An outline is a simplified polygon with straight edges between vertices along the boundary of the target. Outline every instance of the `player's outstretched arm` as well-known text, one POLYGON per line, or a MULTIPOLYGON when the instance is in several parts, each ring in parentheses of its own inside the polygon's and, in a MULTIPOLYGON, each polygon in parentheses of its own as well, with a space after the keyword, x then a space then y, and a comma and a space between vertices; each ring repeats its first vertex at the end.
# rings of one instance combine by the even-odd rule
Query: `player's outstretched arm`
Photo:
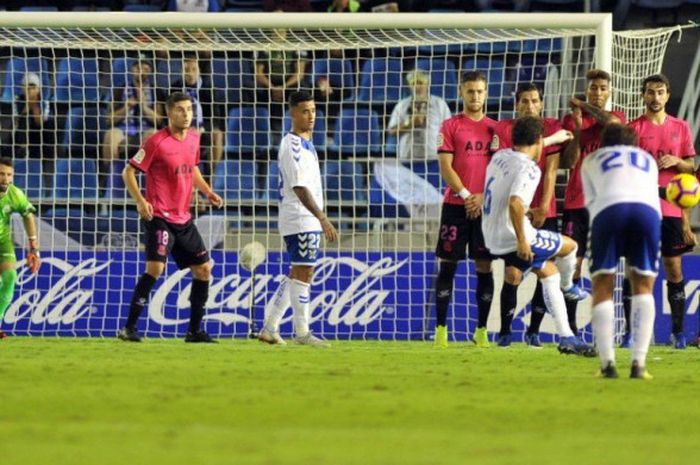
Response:
POLYGON ((148 221, 152 220, 153 216, 153 207, 145 198, 142 194, 135 174, 136 170, 133 166, 127 164, 122 173, 122 178, 129 193, 136 203, 139 215, 145 220, 148 221))
POLYGON ((199 168, 195 166, 194 171, 194 175, 193 182, 196 188, 205 195, 211 204, 218 208, 222 208, 224 203, 222 198, 217 194, 213 191, 209 185, 203 177, 199 168))
POLYGON ((306 187, 300 186, 295 186, 293 189, 296 195, 304 206, 318 219, 321 224, 326 240, 333 242, 337 240, 338 234, 335 228, 321 209, 317 205, 310 191, 306 187))
POLYGON ((35 218, 32 213, 29 213, 23 217, 23 222, 26 233, 28 237, 28 249, 26 258, 27 266, 34 275, 38 272, 40 265, 40 260, 38 238, 35 218))

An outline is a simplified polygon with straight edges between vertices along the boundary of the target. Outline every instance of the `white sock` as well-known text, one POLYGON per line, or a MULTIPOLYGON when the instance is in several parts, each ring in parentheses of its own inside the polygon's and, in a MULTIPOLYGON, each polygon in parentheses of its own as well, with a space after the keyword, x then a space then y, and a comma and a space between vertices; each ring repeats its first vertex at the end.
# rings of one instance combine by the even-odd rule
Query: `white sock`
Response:
POLYGON ((573 276, 576 269, 577 259, 576 255, 577 251, 577 246, 575 246, 573 250, 567 255, 563 257, 558 257, 556 260, 556 265, 561 277, 561 281, 560 285, 562 289, 569 289, 573 284, 573 276))
POLYGON ((633 344, 632 351, 632 360, 637 361, 639 366, 646 366, 646 358, 653 333, 655 316, 655 301, 652 294, 638 294, 631 297, 631 317, 632 323, 631 328, 633 344))
POLYGON ((291 278, 289 286, 289 292, 291 303, 293 310, 293 319, 295 331, 295 336, 300 337, 306 335, 309 331, 309 314, 310 308, 309 304, 310 298, 310 284, 300 281, 291 278))
POLYGON ((265 327, 268 331, 275 332, 279 331, 280 322, 290 304, 289 285, 289 281, 286 276, 280 283, 280 284, 266 306, 265 311, 265 327))
POLYGON ((591 323, 601 363, 601 368, 603 368, 610 362, 615 363, 614 338, 614 304, 612 300, 606 300, 595 305, 592 310, 592 316, 591 323))
POLYGON ((569 326, 564 296, 560 288, 560 275, 557 273, 546 278, 539 279, 542 285, 544 301, 555 322, 558 333, 560 337, 572 337, 574 335, 569 326))

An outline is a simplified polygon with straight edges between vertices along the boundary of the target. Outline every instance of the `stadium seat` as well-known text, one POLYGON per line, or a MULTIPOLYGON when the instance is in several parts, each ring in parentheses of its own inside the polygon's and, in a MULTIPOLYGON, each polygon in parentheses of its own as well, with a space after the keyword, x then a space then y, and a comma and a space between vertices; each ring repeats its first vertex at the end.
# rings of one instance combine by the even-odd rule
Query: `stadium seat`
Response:
POLYGON ((245 95, 247 91, 253 89, 254 73, 249 60, 243 60, 239 58, 214 58, 212 61, 212 84, 218 101, 228 104, 235 104, 240 103, 246 100, 245 95))
POLYGON ((214 176, 213 189, 228 202, 245 201, 251 201, 255 199, 256 195, 256 166, 254 161, 246 160, 224 160, 218 163, 214 176))
POLYGON ((5 76, 1 101, 7 103, 13 103, 16 97, 23 92, 22 86, 24 75, 28 72, 33 72, 41 75, 42 87, 42 98, 49 99, 53 97, 51 90, 50 71, 49 65, 47 60, 38 57, 28 58, 15 57, 8 61, 5 70, 5 76))
POLYGON ((419 59, 416 64, 416 68, 428 72, 430 77, 430 94, 441 97, 448 102, 455 102, 458 98, 458 82, 456 69, 454 63, 450 60, 441 58, 439 59, 419 59))
POLYGON ((54 228, 66 234, 73 239, 85 246, 92 246, 96 245, 96 231, 105 232, 108 226, 101 221, 92 213, 78 207, 61 208, 48 208, 41 217, 50 223, 54 228))
POLYGON ((99 151, 101 130, 103 126, 99 112, 99 108, 95 107, 74 107, 69 110, 66 120, 63 144, 66 153, 76 157, 86 157, 97 158, 99 151))
POLYGON ((43 170, 41 160, 35 159, 16 159, 14 162, 14 179, 13 183, 23 190, 30 201, 34 201, 43 198, 43 178, 42 174, 43 170))
POLYGON ((124 6, 123 11, 128 12, 145 12, 143 13, 152 12, 161 12, 163 8, 157 5, 141 4, 128 4, 124 6))
POLYGON ((406 218, 410 216, 406 208, 401 204, 392 196, 383 189, 376 180, 375 176, 371 174, 369 186, 369 204, 370 202, 369 213, 370 217, 375 218, 398 218, 396 217, 406 218))
POLYGON ((531 53, 556 53, 561 51, 562 47, 562 40, 557 38, 552 38, 550 39, 531 39, 520 41, 513 41, 508 43, 508 49, 510 52, 531 53))
POLYGON ((129 75, 131 67, 135 60, 133 58, 125 57, 113 59, 111 65, 111 83, 109 95, 105 96, 111 101, 111 90, 115 88, 120 88, 125 86, 129 75))
POLYGON ((329 160, 324 162, 322 169, 322 173, 323 183, 327 200, 332 201, 352 202, 355 205, 367 202, 366 174, 363 172, 362 164, 353 162, 329 160))
MULTIPOLYGON (((325 150, 326 146, 327 129, 325 116, 321 110, 317 108, 316 113, 316 118, 312 135, 312 142, 320 157, 325 150)), ((283 129, 285 134, 291 130, 291 121, 288 110, 284 114, 283 129)))
POLYGON ((402 79, 402 64, 400 59, 394 58, 375 58, 366 60, 363 65, 360 77, 360 82, 357 100, 360 102, 374 104, 382 104, 396 102, 401 99, 402 79))
POLYGON ((227 124, 226 147, 226 152, 230 154, 251 155, 265 151, 269 149, 270 116, 266 108, 248 106, 246 107, 233 107, 229 113, 227 124))
POLYGON ((518 82, 534 82, 543 85, 546 79, 547 69, 549 62, 548 56, 544 55, 522 55, 518 69, 518 82))
POLYGON ((67 159, 63 158, 56 161, 54 180, 54 189, 53 193, 55 198, 76 200, 93 199, 97 199, 97 166, 95 160, 87 159, 67 159))
POLYGON ((156 86, 161 89, 169 89, 173 83, 183 77, 182 63, 182 59, 171 59, 167 60, 158 60, 156 66, 156 86))
POLYGON ((445 185, 440 173, 439 162, 436 160, 423 161, 417 160, 408 164, 411 169, 422 178, 426 180, 441 192, 444 190, 445 185))
POLYGON ((327 58, 325 59, 320 59, 314 62, 312 79, 314 83, 321 77, 325 76, 328 80, 331 87, 335 89, 352 90, 352 93, 343 100, 348 101, 353 100, 355 85, 355 77, 351 59, 347 60, 334 58, 327 58))
POLYGON ((19 11, 26 12, 55 12, 59 11, 57 6, 24 6, 19 9, 19 11))
POLYGON ((341 112, 336 124, 334 135, 334 145, 333 150, 343 155, 350 156, 367 157, 381 150, 381 135, 378 114, 374 111, 364 108, 344 108, 341 112))
POLYGON ((99 84, 98 63, 96 58, 88 58, 68 57, 63 59, 59 62, 56 77, 56 102, 61 103, 70 104, 71 106, 78 105, 88 102, 99 102, 99 84))
POLYGON ((279 167, 277 161, 270 160, 267 164, 267 174, 265 180, 266 187, 261 194, 261 199, 267 201, 278 201, 280 197, 280 188, 279 167))

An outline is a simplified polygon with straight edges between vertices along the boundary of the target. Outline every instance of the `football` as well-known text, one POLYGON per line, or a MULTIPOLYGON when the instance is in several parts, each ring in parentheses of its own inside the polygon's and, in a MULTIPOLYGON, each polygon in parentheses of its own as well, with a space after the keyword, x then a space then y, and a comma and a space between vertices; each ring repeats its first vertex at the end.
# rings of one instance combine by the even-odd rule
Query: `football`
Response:
POLYGON ((257 241, 253 241, 245 245, 239 252, 239 262, 242 267, 247 270, 250 271, 254 269, 266 260, 266 249, 264 245, 257 241))
POLYGON ((682 208, 691 208, 698 204, 700 200, 700 184, 695 176, 690 174, 678 174, 669 181, 666 188, 666 199, 670 202, 682 208))

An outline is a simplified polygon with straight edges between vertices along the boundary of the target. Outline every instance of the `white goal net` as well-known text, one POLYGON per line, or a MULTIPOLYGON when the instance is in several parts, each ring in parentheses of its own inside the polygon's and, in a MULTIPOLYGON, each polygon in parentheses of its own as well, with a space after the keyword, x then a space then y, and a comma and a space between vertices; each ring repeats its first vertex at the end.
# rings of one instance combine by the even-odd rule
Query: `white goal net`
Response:
MULTIPOLYGON (((443 183, 439 174, 431 125, 438 116, 432 104, 422 111, 413 100, 417 82, 427 82, 429 93, 452 114, 461 110, 458 88, 460 72, 475 70, 485 73, 488 83, 487 114, 496 119, 513 118, 514 91, 519 83, 533 82, 544 90, 546 116, 563 117, 569 97, 583 90, 586 70, 597 67, 613 71, 615 88, 612 105, 634 118, 640 113, 639 84, 644 75, 660 71, 666 44, 675 29, 612 33, 610 15, 330 14, 165 14, 4 13, 0 18, 0 135, 3 155, 15 158, 15 182, 37 207, 44 264, 36 277, 20 266, 16 297, 4 316, 3 330, 19 335, 72 335, 113 336, 125 318, 131 293, 145 266, 139 218, 119 175, 145 136, 165 124, 163 102, 170 91, 183 90, 196 96, 194 124, 203 132, 202 170, 227 205, 219 212, 200 199, 192 206, 196 223, 212 253, 214 268, 205 324, 209 332, 220 337, 247 336, 251 317, 260 326, 266 303, 287 270, 277 226, 277 144, 289 125, 283 98, 292 89, 312 90, 319 110, 313 140, 321 161, 328 213, 341 232, 339 245, 326 244, 312 285, 312 330, 328 338, 422 339, 431 334, 434 315, 433 279, 437 270, 434 252, 443 183), (401 103, 412 112, 427 111, 428 129, 398 140, 389 128, 401 120, 391 114, 401 103), (268 254, 254 275, 239 266, 237 251, 253 240, 264 243, 268 254)), ((150 337, 182 335, 188 316, 190 277, 171 264, 155 288, 139 327, 150 337)), ((464 341, 474 330, 476 311, 472 263, 460 265, 449 323, 453 338, 464 341)), ((521 288, 513 330, 517 341, 527 324, 533 284, 529 279, 521 288)), ((19 259, 25 242, 20 220, 13 225, 19 259)), ((489 328, 498 328, 498 299, 494 300, 489 328)), ((588 324, 587 306, 581 305, 579 325, 588 324)), ((542 332, 553 333, 553 325, 546 318, 542 332)), ((282 333, 291 332, 288 314, 282 333)), ((496 295, 501 284, 496 272, 496 295)))

